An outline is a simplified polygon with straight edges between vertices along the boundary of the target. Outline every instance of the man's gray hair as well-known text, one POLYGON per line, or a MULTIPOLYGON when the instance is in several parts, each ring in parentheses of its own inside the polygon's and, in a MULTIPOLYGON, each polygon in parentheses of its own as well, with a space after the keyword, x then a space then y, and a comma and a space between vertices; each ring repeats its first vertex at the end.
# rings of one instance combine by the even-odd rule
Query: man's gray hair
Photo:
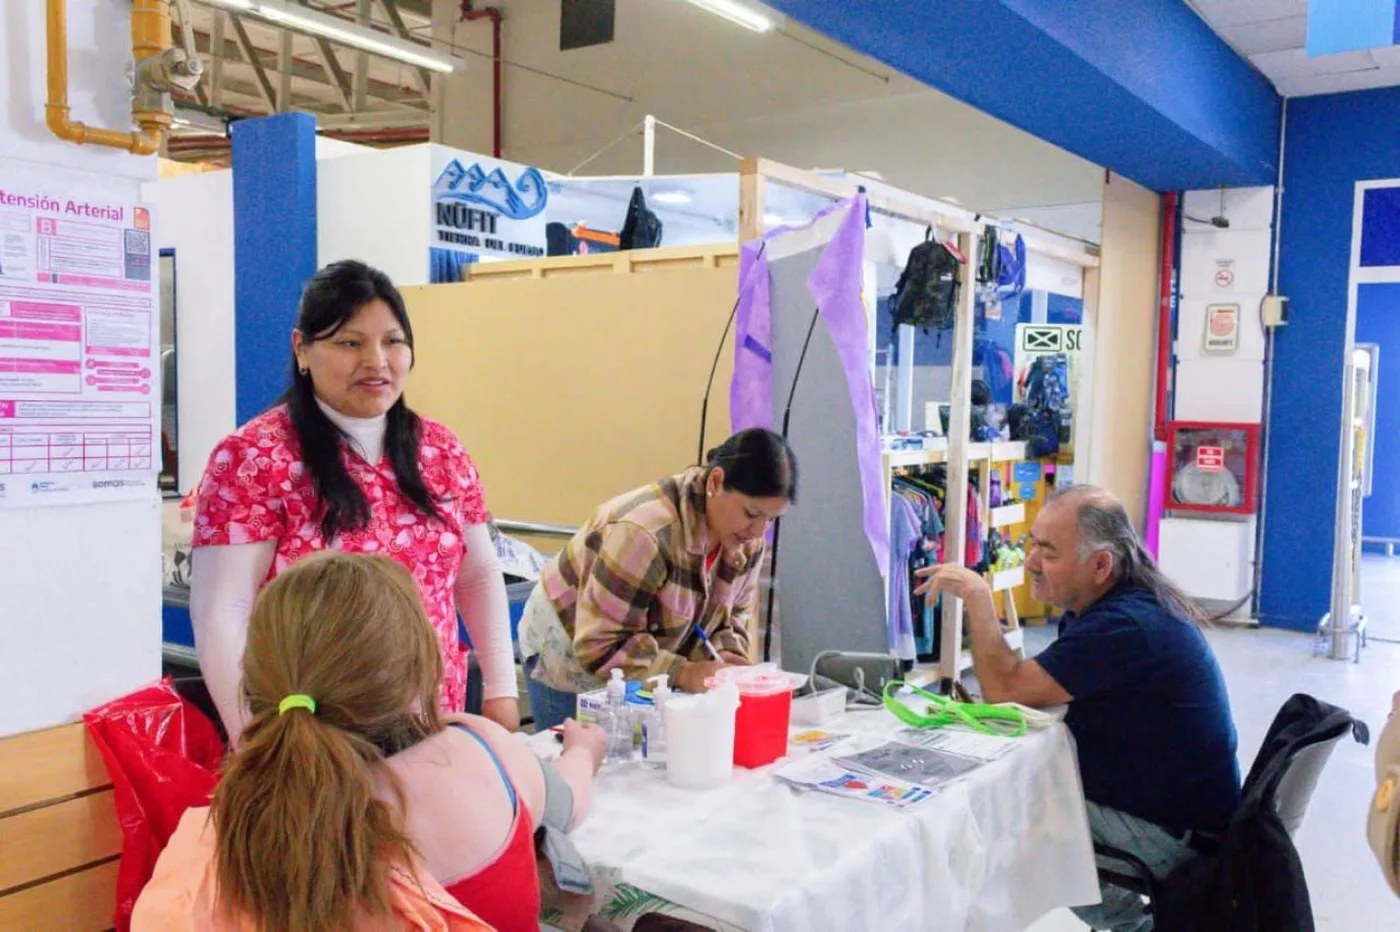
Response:
POLYGON ((1150 590, 1163 607, 1201 625, 1209 622, 1201 608, 1163 575, 1142 543, 1122 503, 1108 491, 1094 486, 1075 486, 1055 497, 1077 506, 1078 558, 1082 563, 1101 551, 1112 556, 1112 579, 1115 584, 1150 590))

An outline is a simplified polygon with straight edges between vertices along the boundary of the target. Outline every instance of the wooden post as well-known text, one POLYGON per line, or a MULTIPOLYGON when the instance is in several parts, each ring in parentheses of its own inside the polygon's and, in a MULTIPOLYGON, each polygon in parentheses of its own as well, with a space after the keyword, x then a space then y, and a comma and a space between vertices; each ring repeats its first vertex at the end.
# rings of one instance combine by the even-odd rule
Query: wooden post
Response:
MULTIPOLYGON (((962 283, 954 322, 951 396, 948 441, 947 492, 944 519, 945 529, 943 561, 950 564, 962 564, 966 557, 967 493, 969 474, 969 446, 973 343, 975 325, 976 271, 980 236, 978 232, 959 234, 958 246, 966 259, 962 272, 962 283)), ((952 684, 960 678, 963 623, 963 606, 960 600, 945 595, 943 600, 939 666, 941 685, 945 693, 951 692, 952 684)))
POLYGON ((739 241, 741 245, 759 238, 765 232, 763 222, 766 179, 760 168, 760 159, 748 158, 741 163, 740 174, 739 231, 739 241))
POLYGON ((1094 417, 1095 377, 1097 351, 1100 286, 1100 269, 1096 266, 1084 268, 1083 285, 1083 308, 1082 321, 1086 338, 1081 344, 1077 377, 1077 398, 1071 430, 1071 446, 1074 452, 1074 481, 1080 484, 1093 483, 1095 479, 1091 466, 1094 443, 1093 421, 1094 417))

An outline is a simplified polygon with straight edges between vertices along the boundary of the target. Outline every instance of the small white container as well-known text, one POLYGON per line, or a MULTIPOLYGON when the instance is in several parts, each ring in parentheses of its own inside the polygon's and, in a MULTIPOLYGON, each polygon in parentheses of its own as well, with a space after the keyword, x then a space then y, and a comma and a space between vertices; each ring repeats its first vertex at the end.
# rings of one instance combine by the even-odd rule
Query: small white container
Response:
POLYGON ((792 701, 792 720, 794 724, 806 726, 820 726, 843 714, 846 708, 847 688, 842 685, 811 694, 795 696, 792 701))
POLYGON ((739 701, 738 687, 729 682, 702 694, 690 695, 673 695, 663 706, 667 751, 666 765, 668 782, 681 788, 703 790, 722 786, 732 778, 735 723, 739 701))

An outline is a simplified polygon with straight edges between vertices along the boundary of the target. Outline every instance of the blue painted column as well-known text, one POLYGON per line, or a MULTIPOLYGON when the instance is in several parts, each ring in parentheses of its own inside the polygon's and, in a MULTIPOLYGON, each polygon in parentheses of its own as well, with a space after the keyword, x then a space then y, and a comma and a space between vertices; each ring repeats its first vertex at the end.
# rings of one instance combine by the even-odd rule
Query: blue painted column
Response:
POLYGON ((302 288, 317 269, 316 124, 311 114, 293 113, 238 121, 231 125, 234 231, 235 315, 235 395, 237 424, 242 424, 271 406, 288 386, 291 359, 290 340, 302 288))

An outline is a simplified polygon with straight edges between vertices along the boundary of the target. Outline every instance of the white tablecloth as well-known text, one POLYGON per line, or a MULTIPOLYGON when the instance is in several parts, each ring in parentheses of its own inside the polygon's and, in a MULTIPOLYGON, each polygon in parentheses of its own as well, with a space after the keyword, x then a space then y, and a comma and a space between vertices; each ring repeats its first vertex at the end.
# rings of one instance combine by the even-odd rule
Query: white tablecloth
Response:
MULTIPOLYGON (((670 787, 662 773, 637 762, 610 766, 600 773, 594 810, 572 836, 609 895, 621 883, 718 921, 720 927, 769 932, 857 932, 861 930, 961 930, 1020 932, 1053 908, 1098 902, 1098 887, 1074 748, 1067 730, 1062 725, 1026 737, 1014 752, 969 774, 916 808, 900 813, 875 804, 816 793, 799 794, 763 771, 737 769, 730 785, 703 793, 670 787)), ((900 725, 884 710, 849 714, 825 729, 858 734, 858 748, 874 746, 900 725)), ((532 739, 541 753, 556 749, 549 735, 532 739)))

